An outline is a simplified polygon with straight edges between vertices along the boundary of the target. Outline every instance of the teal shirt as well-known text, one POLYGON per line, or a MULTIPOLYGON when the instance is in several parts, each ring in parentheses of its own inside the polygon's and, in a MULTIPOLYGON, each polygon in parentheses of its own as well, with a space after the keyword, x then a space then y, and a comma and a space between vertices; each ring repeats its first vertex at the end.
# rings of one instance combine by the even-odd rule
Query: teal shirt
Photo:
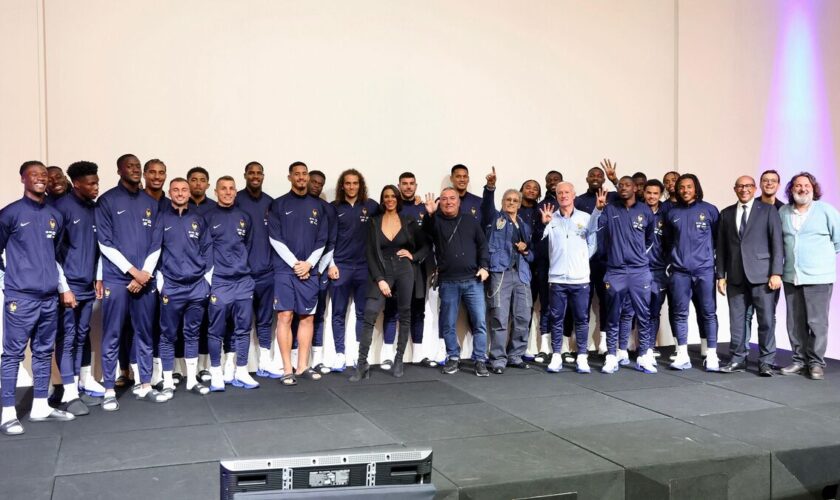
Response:
POLYGON ((829 204, 815 200, 808 209, 806 218, 798 231, 794 229, 793 220, 795 216, 793 204, 787 204, 778 211, 782 221, 785 259, 783 275, 783 281, 799 285, 825 284, 834 283, 836 279, 836 262, 835 255, 840 252, 840 212, 829 204))

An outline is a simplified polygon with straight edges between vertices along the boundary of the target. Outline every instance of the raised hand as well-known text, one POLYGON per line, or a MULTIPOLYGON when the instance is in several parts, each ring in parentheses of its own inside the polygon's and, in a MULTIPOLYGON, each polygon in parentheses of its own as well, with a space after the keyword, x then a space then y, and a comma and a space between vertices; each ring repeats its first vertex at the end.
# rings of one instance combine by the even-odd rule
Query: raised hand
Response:
POLYGON ((489 173, 486 177, 486 183, 487 187, 491 189, 495 189, 496 185, 497 176, 496 175, 495 167, 493 165, 491 173, 489 173))
POLYGON ((604 188, 600 188, 596 195, 596 207, 598 210, 602 210, 606 204, 607 192, 604 188))
POLYGON ((601 161, 600 166, 604 169, 607 178, 613 182, 617 182, 617 175, 616 171, 617 165, 617 161, 614 165, 609 159, 605 159, 601 161))
POLYGON ((545 206, 540 208, 541 219, 543 224, 548 224, 553 216, 554 208, 552 204, 546 204, 545 206))
POLYGON ((438 206, 439 202, 437 200, 437 196, 433 193, 427 193, 426 196, 425 207, 427 212, 430 216, 436 213, 438 206))

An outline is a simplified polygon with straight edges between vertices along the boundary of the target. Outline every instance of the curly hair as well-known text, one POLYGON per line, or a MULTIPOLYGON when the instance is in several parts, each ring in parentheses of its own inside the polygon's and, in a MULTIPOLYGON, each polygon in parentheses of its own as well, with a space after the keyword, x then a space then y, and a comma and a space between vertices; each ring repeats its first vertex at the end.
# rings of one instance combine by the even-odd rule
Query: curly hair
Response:
POLYGON ((351 175, 357 176, 359 180, 359 184, 358 201, 363 202, 368 199, 368 193, 366 183, 363 175, 358 170, 350 168, 342 172, 337 181, 336 188, 336 201, 340 203, 347 201, 343 186, 346 176, 351 175))
POLYGON ((785 196, 791 204, 793 201, 793 186, 797 178, 802 177, 806 177, 809 181, 813 188, 813 200, 815 201, 819 200, 822 196, 821 186, 817 181, 814 175, 808 172, 803 171, 793 176, 786 186, 785 191, 785 196))

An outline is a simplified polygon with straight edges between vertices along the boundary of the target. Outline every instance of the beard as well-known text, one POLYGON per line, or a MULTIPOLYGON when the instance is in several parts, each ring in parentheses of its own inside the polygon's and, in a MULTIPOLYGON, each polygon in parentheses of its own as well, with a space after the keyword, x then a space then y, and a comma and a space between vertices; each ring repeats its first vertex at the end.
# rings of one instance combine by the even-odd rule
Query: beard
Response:
POLYGON ((813 200, 813 193, 807 193, 803 194, 795 193, 793 195, 794 202, 799 205, 806 205, 810 204, 813 200))

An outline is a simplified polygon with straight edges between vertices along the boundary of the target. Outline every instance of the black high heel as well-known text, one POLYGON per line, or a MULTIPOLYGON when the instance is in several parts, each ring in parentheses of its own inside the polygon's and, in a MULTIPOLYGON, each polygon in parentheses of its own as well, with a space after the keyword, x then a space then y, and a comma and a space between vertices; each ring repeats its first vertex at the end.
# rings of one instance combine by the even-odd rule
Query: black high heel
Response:
POLYGON ((393 364, 392 372, 394 377, 399 378, 404 375, 404 361, 400 358, 395 360, 393 364))
POLYGON ((366 362, 361 362, 357 364, 355 374, 350 377, 349 382, 358 382, 363 379, 370 379, 370 365, 366 362))

